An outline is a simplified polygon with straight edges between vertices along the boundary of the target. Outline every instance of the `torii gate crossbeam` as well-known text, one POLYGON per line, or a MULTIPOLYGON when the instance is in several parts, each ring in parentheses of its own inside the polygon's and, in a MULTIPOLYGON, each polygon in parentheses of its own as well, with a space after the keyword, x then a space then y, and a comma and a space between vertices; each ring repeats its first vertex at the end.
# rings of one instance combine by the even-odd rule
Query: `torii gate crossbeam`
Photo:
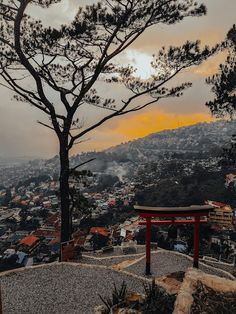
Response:
POLYGON ((200 224, 207 223, 207 217, 209 213, 214 207, 207 205, 196 205, 188 207, 151 207, 135 205, 134 207, 141 218, 146 220, 138 223, 146 226, 146 267, 145 271, 146 275, 151 275, 151 225, 177 225, 190 224, 194 225, 194 246, 193 267, 198 268, 199 262, 199 234, 200 224), (156 220, 152 221, 153 218, 160 218, 163 220, 156 220), (177 219, 175 218, 187 218, 189 219, 177 219))

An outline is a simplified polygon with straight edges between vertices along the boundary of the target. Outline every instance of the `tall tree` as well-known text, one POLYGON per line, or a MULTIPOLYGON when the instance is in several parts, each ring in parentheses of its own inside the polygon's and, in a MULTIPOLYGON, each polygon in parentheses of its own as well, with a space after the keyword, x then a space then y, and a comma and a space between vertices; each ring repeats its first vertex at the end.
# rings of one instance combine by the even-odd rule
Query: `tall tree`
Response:
POLYGON ((236 111, 236 26, 234 25, 229 31, 227 35, 226 39, 221 45, 222 49, 227 49, 227 56, 226 60, 224 64, 220 64, 218 73, 212 76, 207 78, 206 83, 212 86, 212 91, 216 97, 211 101, 207 102, 206 104, 210 109, 213 115, 217 117, 225 117, 234 118, 236 111))
MULTIPOLYGON (((227 57, 224 64, 220 64, 218 73, 206 79, 206 83, 212 86, 211 89, 215 96, 213 100, 206 103, 206 106, 210 108, 212 114, 219 118, 226 117, 231 119, 235 119, 236 109, 236 27, 234 24, 227 34, 226 39, 221 45, 221 48, 227 50, 227 57)), ((232 134, 231 142, 222 150, 220 165, 226 167, 235 166, 236 162, 236 134, 232 134)))
POLYGON ((32 19, 28 13, 28 7, 35 6, 47 8, 61 0, 0 0, 0 49, 1 85, 13 91, 17 100, 27 102, 45 114, 49 121, 38 122, 55 132, 59 142, 60 170, 61 220, 61 241, 67 241, 70 237, 70 208, 69 185, 68 181, 70 173, 69 160, 69 153, 73 145, 80 143, 84 136, 110 119, 140 110, 164 98, 179 96, 192 84, 186 82, 173 87, 169 82, 183 70, 200 63, 213 53, 208 47, 201 49, 199 41, 193 42, 187 42, 180 47, 162 48, 153 59, 152 66, 155 70, 155 74, 149 80, 143 80, 134 76, 134 69, 130 66, 122 66, 118 61, 118 57, 127 49, 146 31, 153 25, 162 24, 170 25, 179 22, 187 17, 201 16, 206 14, 206 7, 194 0, 105 0, 83 8, 78 8, 78 12, 70 25, 63 25, 58 29, 51 27, 44 27, 41 21, 32 19), (128 90, 128 96, 119 101, 111 98, 105 98, 99 95, 97 88, 98 80, 111 85, 114 91, 117 84, 123 84, 128 90), (99 114, 95 117, 96 121, 88 125, 82 124, 83 118, 81 111, 85 106, 89 107, 94 106, 104 112, 103 117, 99 114))

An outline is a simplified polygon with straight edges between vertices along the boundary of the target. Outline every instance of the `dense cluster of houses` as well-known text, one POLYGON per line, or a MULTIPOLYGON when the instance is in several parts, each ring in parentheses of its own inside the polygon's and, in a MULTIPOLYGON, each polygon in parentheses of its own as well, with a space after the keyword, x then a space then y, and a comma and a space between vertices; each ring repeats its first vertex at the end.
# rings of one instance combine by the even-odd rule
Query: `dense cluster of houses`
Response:
MULTIPOLYGON (((60 206, 57 195, 58 187, 58 182, 52 179, 37 183, 31 182, 26 186, 12 187, 9 192, 11 197, 8 206, 0 206, 0 270, 17 267, 42 263, 48 263, 59 259, 61 253, 60 232, 60 206)), ((82 251, 111 250, 114 245, 122 245, 126 247, 129 242, 131 248, 135 242, 140 231, 144 227, 139 225, 139 218, 135 216, 129 218, 124 221, 109 225, 101 226, 93 225, 80 228, 80 222, 83 216, 73 217, 73 225, 76 226, 70 243, 73 247, 73 254, 80 255, 82 251)), ((102 216, 104 217, 110 213, 116 211, 118 204, 120 208, 124 208, 130 204, 134 197, 134 190, 138 182, 130 182, 127 180, 112 189, 101 191, 103 192, 89 192, 85 189, 82 195, 93 205, 90 214, 90 218, 95 220, 102 216)), ((232 209, 229 205, 213 201, 208 201, 208 203, 214 206, 214 210, 210 214, 209 221, 216 230, 220 230, 227 233, 227 237, 222 240, 220 238, 221 243, 227 242, 236 253, 236 244, 227 232, 233 233, 236 222, 236 211, 232 209)), ((186 244, 181 239, 177 239, 173 248, 180 251, 185 249, 186 244)), ((0 191, 0 200, 6 197, 7 191, 4 189, 0 191)), ((73 186, 81 191, 83 185, 76 186, 76 181, 73 186)), ((211 240, 219 245, 217 236, 211 240)), ((65 249, 68 253, 70 249, 67 242, 65 249)), ((167 236, 164 230, 162 235, 167 236)))
MULTIPOLYGON (((8 206, 0 206, 0 269, 6 269, 9 267, 17 267, 41 263, 50 262, 58 259, 60 252, 60 206, 57 195, 58 187, 58 182, 53 180, 36 183, 32 182, 27 186, 12 187, 10 191, 0 190, 0 202, 9 192, 11 196, 8 206)), ((114 189, 115 190, 103 191, 101 193, 91 192, 84 192, 83 195, 93 206, 90 217, 94 219, 100 216, 109 213, 117 204, 127 206, 134 195, 133 188, 134 184, 123 184, 125 185, 114 189)), ((115 234, 110 226, 104 227, 90 228, 88 227, 81 230, 77 227, 73 235, 74 245, 87 250, 93 250, 114 244, 113 238, 115 234)), ((73 217, 73 225, 78 226, 82 217, 73 217)), ((116 242, 120 242, 117 236, 116 242)), ((78 189, 83 188, 79 185, 78 189)))

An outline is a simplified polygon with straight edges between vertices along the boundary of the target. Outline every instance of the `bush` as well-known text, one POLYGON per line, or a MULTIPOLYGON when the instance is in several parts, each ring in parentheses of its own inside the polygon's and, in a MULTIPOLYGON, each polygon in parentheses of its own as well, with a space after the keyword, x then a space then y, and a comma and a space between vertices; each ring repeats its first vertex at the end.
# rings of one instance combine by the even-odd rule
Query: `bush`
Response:
POLYGON ((164 289, 159 287, 155 282, 154 278, 151 284, 144 284, 145 296, 144 304, 142 306, 142 313, 146 314, 150 314, 161 313, 169 314, 173 313, 174 307, 174 303, 176 298, 175 295, 170 295, 166 293, 164 289))
POLYGON ((103 314, 108 314, 112 312, 116 308, 125 308, 134 309, 139 311, 144 314, 154 314, 158 313, 163 314, 171 314, 174 309, 174 304, 176 297, 175 295, 170 295, 166 293, 164 289, 156 285, 154 278, 152 282, 153 283, 143 284, 144 290, 144 296, 140 296, 140 298, 136 299, 135 302, 130 302, 129 297, 130 295, 127 290, 127 286, 124 281, 121 286, 118 290, 114 283, 114 289, 112 293, 112 298, 104 298, 99 295, 101 299, 105 306, 105 310, 104 310, 103 314))
POLYGON ((104 298, 99 294, 100 299, 101 299, 104 304, 106 308, 103 314, 109 314, 114 306, 124 307, 125 306, 125 302, 127 295, 127 286, 125 282, 123 281, 121 286, 120 289, 117 289, 116 285, 114 283, 114 288, 112 293, 112 297, 110 299, 109 297, 105 298, 104 298))

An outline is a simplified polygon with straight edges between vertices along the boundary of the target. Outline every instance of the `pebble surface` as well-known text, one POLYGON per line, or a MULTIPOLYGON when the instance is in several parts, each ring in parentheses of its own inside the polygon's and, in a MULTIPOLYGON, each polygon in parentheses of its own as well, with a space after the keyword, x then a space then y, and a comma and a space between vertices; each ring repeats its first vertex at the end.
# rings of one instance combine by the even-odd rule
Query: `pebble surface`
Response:
MULTIPOLYGON (((187 268, 192 267, 192 260, 183 254, 176 254, 170 251, 159 251, 156 253, 151 253, 151 271, 153 276, 158 277, 169 274, 174 272, 183 271, 187 271, 187 268)), ((144 274, 145 266, 145 258, 126 268, 125 270, 135 274, 142 275, 144 274)), ((214 269, 200 263, 199 265, 199 269, 209 274, 215 275, 231 279, 227 274, 223 272, 219 269, 214 269)))
MULTIPOLYGON (((2 294, 3 310, 3 314, 87 314, 94 313, 94 307, 103 303, 99 297, 99 293, 102 297, 111 296, 114 282, 119 287, 125 280, 129 291, 143 292, 143 284, 145 280, 144 269, 145 271, 145 255, 127 256, 107 256, 107 259, 103 254, 103 258, 92 258, 92 256, 84 256, 80 263, 56 264, 30 268, 1 275, 0 280, 2 294), (127 260, 135 260, 132 265, 124 268, 125 273, 112 270, 111 267, 127 260), (90 265, 82 265, 81 263, 90 265), (139 278, 135 277, 137 274, 139 278)), ((182 271, 186 271, 188 267, 192 267, 192 260, 182 254, 178 254, 168 251, 160 251, 151 253, 151 269, 153 277, 160 277, 175 272, 182 271)), ((207 273, 228 278, 227 274, 218 269, 214 269, 201 264, 200 269, 207 273)))
POLYGON ((104 297, 110 296, 113 289, 113 283, 116 283, 117 287, 121 285, 123 280, 127 283, 128 289, 132 291, 143 292, 142 286, 143 280, 131 277, 131 276, 108 269, 98 268, 87 268, 77 264, 76 266, 70 265, 54 265, 37 268, 29 269, 0 277, 2 293, 3 314, 48 314, 87 314, 94 313, 94 307, 103 303, 99 298, 99 294, 104 297))
POLYGON ((90 258, 86 256, 87 257, 83 257, 80 261, 80 263, 87 264, 95 265, 112 266, 120 263, 124 261, 130 260, 134 261, 141 257, 142 256, 131 256, 115 257, 103 259, 96 259, 90 258))

